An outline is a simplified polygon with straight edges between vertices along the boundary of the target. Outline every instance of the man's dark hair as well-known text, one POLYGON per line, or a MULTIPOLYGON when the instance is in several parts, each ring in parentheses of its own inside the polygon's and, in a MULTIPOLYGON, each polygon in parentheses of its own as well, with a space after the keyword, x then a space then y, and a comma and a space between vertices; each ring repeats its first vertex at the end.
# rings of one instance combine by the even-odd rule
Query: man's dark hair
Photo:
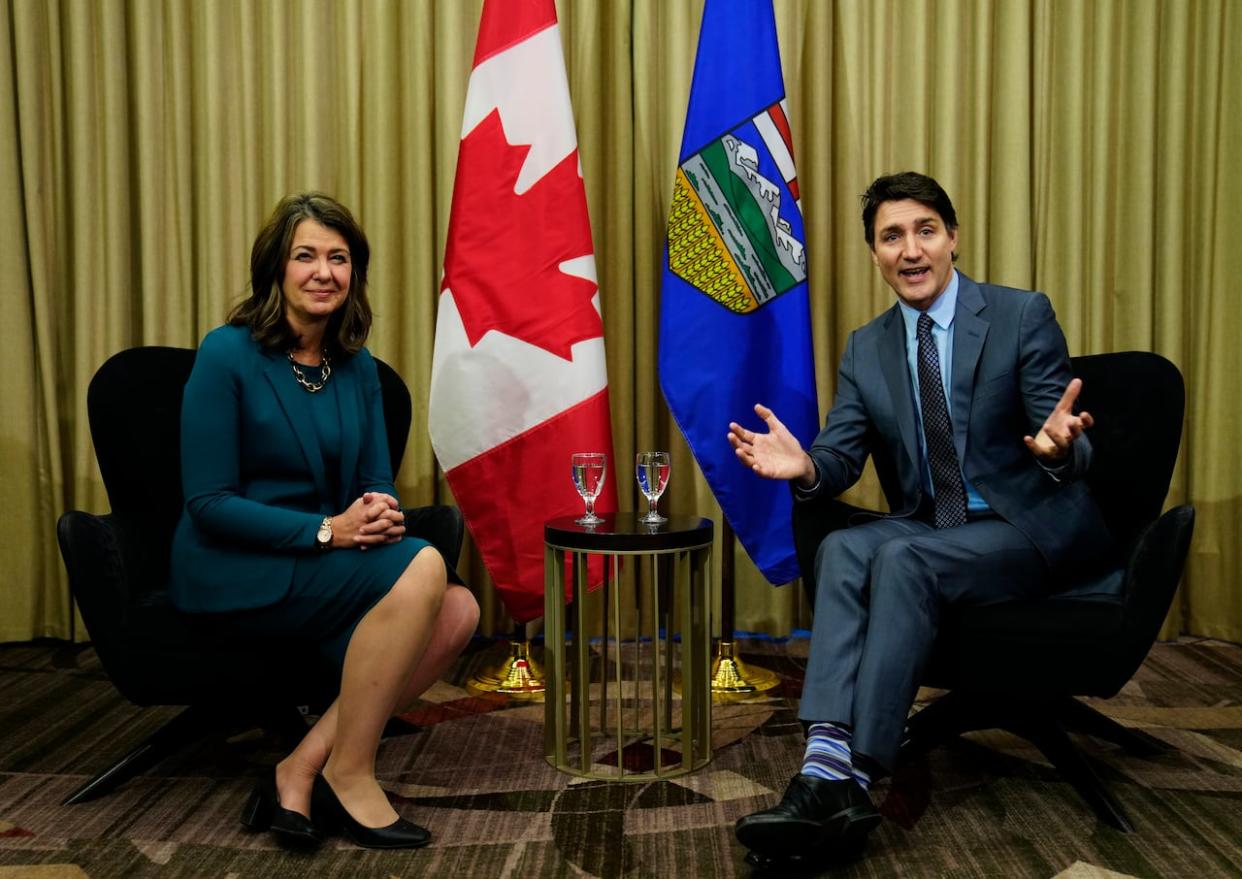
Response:
POLYGON ((356 354, 365 344, 372 323, 372 313, 367 294, 367 274, 370 250, 365 234, 348 209, 330 196, 316 191, 286 196, 279 202, 270 218, 258 234, 252 248, 250 295, 230 311, 227 320, 230 325, 248 326, 254 339, 266 347, 283 351, 298 343, 298 337, 285 319, 282 286, 286 261, 289 257, 296 228, 305 220, 313 220, 341 235, 349 246, 352 276, 346 301, 329 319, 324 345, 336 356, 356 354))
POLYGON ((865 238, 868 246, 874 249, 875 227, 875 218, 881 204, 888 201, 914 200, 934 210, 941 218, 948 232, 956 230, 958 224, 955 210, 948 195, 936 180, 926 175, 915 172, 902 172, 877 178, 861 196, 862 216, 865 238))

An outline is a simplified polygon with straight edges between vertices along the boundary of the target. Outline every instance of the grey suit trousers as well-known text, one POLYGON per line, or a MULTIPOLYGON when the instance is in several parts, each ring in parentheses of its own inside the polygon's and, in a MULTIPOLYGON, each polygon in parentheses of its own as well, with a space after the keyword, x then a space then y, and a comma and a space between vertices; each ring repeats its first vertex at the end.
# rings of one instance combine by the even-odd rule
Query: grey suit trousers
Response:
POLYGON ((1047 566, 1037 548, 1017 529, 1000 518, 988 517, 942 531, 917 518, 888 518, 832 532, 819 547, 815 565, 816 591, 813 633, 800 710, 803 721, 836 721, 853 727, 853 752, 864 755, 884 771, 893 769, 909 712, 945 606, 988 603, 1044 594, 1047 566))

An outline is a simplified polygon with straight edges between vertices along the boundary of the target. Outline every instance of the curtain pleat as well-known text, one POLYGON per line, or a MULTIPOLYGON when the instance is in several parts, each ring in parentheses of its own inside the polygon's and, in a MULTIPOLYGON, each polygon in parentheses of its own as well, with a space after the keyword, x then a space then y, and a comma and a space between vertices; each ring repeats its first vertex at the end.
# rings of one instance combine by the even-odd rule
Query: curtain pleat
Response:
MULTIPOLYGON (((75 622, 53 533, 64 509, 107 510, 87 426, 84 397, 92 373, 110 354, 135 344, 195 345, 245 292, 252 238, 280 195, 309 188, 329 191, 354 209, 372 241, 373 352, 398 368, 414 396, 414 425, 398 485, 407 503, 452 502, 424 430, 438 290, 462 117, 481 0, 0 0, 0 248, 8 273, 0 335, 0 563, 0 640, 86 636, 75 622)), ((1242 420, 1232 239, 1242 215, 1242 7, 1228 0, 1007 0, 775 1, 806 229, 821 413, 827 413, 846 336, 892 302, 861 238, 858 195, 877 174, 912 168, 937 176, 954 198, 961 224, 958 267, 978 279, 1044 290, 1053 302, 1074 354, 1139 349, 1161 352, 1183 369, 1189 393, 1184 440, 1168 503, 1193 502, 1199 517, 1184 585, 1164 630, 1241 640, 1242 451, 1234 438, 1242 420)), ((703 0, 561 0, 558 9, 595 242, 622 508, 640 506, 628 463, 639 449, 671 450, 674 472, 665 505, 720 520, 719 510, 664 405, 655 364, 664 225, 690 85, 703 0)), ((771 588, 738 549, 736 590, 738 628, 781 635, 809 621, 799 588, 771 588)), ((487 632, 508 627, 477 555, 470 548, 462 566, 484 602, 487 632)), ((882 502, 871 470, 847 498, 870 506, 882 502)))

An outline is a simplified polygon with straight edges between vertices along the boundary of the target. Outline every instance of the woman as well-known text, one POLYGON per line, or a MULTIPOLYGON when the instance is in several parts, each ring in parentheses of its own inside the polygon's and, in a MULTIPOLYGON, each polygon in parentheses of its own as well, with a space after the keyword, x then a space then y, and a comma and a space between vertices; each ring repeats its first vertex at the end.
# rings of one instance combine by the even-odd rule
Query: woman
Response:
POLYGON ((372 319, 365 289, 370 246, 348 209, 324 194, 307 193, 284 198, 256 239, 251 253, 251 295, 203 340, 185 390, 182 412, 182 467, 186 505, 173 542, 171 593, 179 609, 204 615, 204 621, 290 644, 312 643, 340 672, 339 696, 252 795, 241 818, 249 828, 271 830, 287 841, 316 842, 322 833, 341 828, 360 846, 383 848, 422 846, 429 832, 399 817, 375 778, 374 761, 384 723, 435 682, 473 634, 479 609, 468 589, 447 583, 445 562, 427 542, 407 536, 393 483, 375 361, 364 347, 372 319))

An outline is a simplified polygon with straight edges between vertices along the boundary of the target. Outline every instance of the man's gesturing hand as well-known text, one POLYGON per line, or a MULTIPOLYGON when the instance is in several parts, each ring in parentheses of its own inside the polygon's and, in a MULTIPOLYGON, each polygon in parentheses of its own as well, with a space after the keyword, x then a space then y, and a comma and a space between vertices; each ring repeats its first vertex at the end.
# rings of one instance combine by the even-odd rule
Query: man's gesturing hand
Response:
POLYGON ((1085 430, 1093 426, 1093 417, 1085 411, 1075 415, 1072 410, 1082 387, 1082 381, 1075 377, 1068 385, 1059 401, 1036 436, 1024 436, 1024 442, 1034 455, 1044 461, 1059 461, 1065 458, 1074 440, 1085 430))
POLYGON ((815 479, 814 464, 795 438, 771 410, 761 404, 755 404, 754 411, 768 426, 768 434, 755 433, 734 422, 729 425, 728 439, 741 462, 760 476, 771 479, 795 479, 807 486, 811 486, 815 479))

